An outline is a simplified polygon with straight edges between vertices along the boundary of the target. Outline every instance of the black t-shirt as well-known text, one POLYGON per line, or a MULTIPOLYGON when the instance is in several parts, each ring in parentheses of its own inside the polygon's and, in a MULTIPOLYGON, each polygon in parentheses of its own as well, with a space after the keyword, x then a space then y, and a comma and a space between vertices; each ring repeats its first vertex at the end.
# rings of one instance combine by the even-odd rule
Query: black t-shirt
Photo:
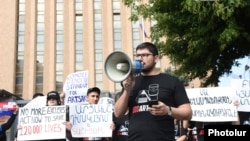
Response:
POLYGON ((127 141, 128 139, 128 131, 129 121, 128 114, 121 116, 123 117, 118 118, 114 116, 114 113, 113 115, 113 121, 115 125, 115 130, 113 132, 112 141, 127 141))
POLYGON ((172 107, 178 107, 178 106, 189 102, 185 89, 183 85, 178 78, 170 75, 161 73, 162 74, 151 76, 139 76, 136 78, 136 82, 129 99, 130 116, 129 127, 129 141, 143 141, 147 140, 154 141, 158 140, 171 141, 175 141, 174 123, 174 119, 171 117, 166 115, 164 116, 154 116, 150 114, 148 110, 148 106, 150 105, 149 101, 160 101, 172 107))

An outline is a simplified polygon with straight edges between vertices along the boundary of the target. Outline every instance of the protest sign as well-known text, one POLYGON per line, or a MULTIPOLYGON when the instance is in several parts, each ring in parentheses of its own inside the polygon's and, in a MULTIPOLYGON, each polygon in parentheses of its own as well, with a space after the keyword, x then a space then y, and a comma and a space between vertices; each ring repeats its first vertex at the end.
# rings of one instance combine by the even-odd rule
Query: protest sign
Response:
POLYGON ((212 87, 210 88, 198 88, 186 89, 191 106, 192 110, 192 121, 212 122, 217 121, 237 121, 237 109, 235 105, 233 104, 237 99, 234 93, 233 89, 232 89, 228 87, 212 87))
POLYGON ((64 101, 65 105, 78 104, 82 104, 86 103, 86 98, 88 86, 88 71, 79 71, 81 72, 76 72, 68 75, 64 84, 63 88, 64 94, 65 92, 65 97, 64 101))
POLYGON ((71 105, 70 108, 70 122, 72 123, 72 127, 71 132, 73 137, 111 137, 112 135, 112 130, 110 127, 112 123, 112 113, 113 113, 112 109, 113 105, 111 104, 84 104, 80 105, 71 105))
POLYGON ((18 130, 18 140, 33 140, 54 139, 60 139, 65 138, 66 130, 65 125, 62 123, 66 121, 66 107, 64 106, 54 106, 28 107, 24 107, 19 109, 19 113, 18 124, 22 128, 18 130))
POLYGON ((238 98, 239 100, 239 104, 238 111, 249 112, 250 110, 250 81, 249 79, 231 79, 231 87, 233 87, 235 89, 234 92, 238 98))
POLYGON ((115 102, 113 98, 109 97, 101 97, 98 102, 98 104, 111 104, 113 108, 111 109, 114 110, 114 106, 115 102))
POLYGON ((115 103, 113 98, 109 97, 101 97, 99 101, 98 100, 98 104, 109 104, 114 105, 115 103))
POLYGON ((39 96, 35 98, 28 102, 24 107, 37 107, 46 106, 47 96, 39 96))

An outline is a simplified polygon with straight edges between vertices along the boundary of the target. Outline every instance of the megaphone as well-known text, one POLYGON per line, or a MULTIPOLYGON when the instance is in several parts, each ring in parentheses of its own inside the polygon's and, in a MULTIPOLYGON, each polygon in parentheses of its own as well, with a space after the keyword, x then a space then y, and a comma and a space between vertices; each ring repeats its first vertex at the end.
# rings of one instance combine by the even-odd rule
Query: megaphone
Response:
POLYGON ((105 62, 105 66, 104 66, 106 74, 110 80, 111 80, 115 82, 120 82, 124 80, 131 74, 139 74, 143 68, 143 65, 141 61, 135 60, 132 61, 126 54, 120 51, 114 51, 116 52, 112 52, 107 58, 105 62))

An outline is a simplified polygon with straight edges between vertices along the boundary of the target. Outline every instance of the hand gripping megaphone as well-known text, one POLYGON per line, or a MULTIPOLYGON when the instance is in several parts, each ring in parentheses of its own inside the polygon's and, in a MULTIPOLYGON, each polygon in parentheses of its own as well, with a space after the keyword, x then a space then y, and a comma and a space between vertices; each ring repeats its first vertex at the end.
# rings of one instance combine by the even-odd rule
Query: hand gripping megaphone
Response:
POLYGON ((110 54, 105 61, 105 65, 104 67, 106 74, 110 80, 114 81, 115 82, 120 82, 124 80, 131 74, 139 74, 143 68, 143 65, 141 61, 135 60, 131 61, 129 57, 124 53, 120 51, 115 51, 110 54))

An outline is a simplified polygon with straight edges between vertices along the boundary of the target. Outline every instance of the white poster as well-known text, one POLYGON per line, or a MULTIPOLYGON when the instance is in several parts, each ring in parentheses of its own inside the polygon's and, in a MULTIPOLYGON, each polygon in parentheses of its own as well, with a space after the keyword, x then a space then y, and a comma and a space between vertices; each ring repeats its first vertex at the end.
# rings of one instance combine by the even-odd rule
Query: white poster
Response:
POLYGON ((210 122, 229 121, 237 121, 237 108, 238 107, 234 106, 234 102, 238 100, 234 93, 234 89, 233 89, 229 87, 212 87, 210 88, 198 88, 186 89, 187 94, 191 104, 192 112, 192 121, 210 122))
POLYGON ((231 79, 231 87, 233 87, 235 89, 234 92, 236 96, 237 96, 239 100, 239 104, 238 111, 249 112, 250 110, 250 80, 248 79, 231 79))
POLYGON ((112 109, 113 105, 111 104, 85 104, 81 105, 71 105, 70 108, 70 121, 73 125, 71 131, 73 137, 112 137, 112 131, 111 126, 113 121, 112 116, 113 111, 112 109))
POLYGON ((18 125, 20 129, 18 131, 18 140, 33 140, 54 139, 62 139, 66 137, 66 129, 64 124, 62 123, 66 121, 66 107, 64 106, 53 106, 35 107, 31 106, 33 107, 23 107, 19 109, 18 125))
POLYGON ((65 94, 65 100, 64 98, 65 105, 79 104, 83 104, 87 102, 86 98, 88 87, 88 71, 80 71, 68 75, 63 87, 63 90, 65 94))

